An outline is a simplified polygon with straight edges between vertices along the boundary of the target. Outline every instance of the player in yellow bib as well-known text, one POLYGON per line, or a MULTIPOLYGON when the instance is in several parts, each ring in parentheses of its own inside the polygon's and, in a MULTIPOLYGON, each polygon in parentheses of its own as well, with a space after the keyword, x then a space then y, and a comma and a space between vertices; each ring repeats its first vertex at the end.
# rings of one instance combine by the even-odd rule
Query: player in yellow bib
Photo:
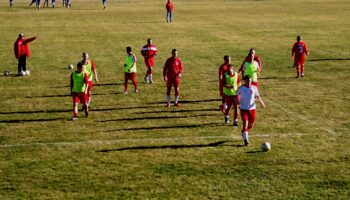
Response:
POLYGON ((90 105, 91 101, 91 92, 93 85, 93 81, 92 83, 93 77, 97 83, 98 81, 97 71, 95 65, 93 61, 89 59, 89 57, 88 53, 84 52, 82 55, 82 59, 81 63, 83 64, 83 71, 87 74, 89 78, 87 96, 87 105, 90 105))
POLYGON ((123 70, 124 70, 125 78, 125 84, 124 82, 125 87, 124 94, 128 94, 128 81, 131 79, 135 88, 135 93, 138 93, 138 87, 136 77, 137 67, 136 65, 137 59, 135 54, 133 54, 131 47, 128 46, 126 49, 127 55, 125 59, 125 62, 123 70))
POLYGON ((78 106, 79 102, 82 103, 85 111, 85 115, 88 116, 89 107, 88 109, 88 107, 86 98, 88 89, 88 75, 84 72, 83 71, 83 65, 80 61, 77 65, 77 70, 73 72, 72 73, 70 79, 71 96, 73 97, 73 116, 72 120, 76 120, 77 119, 78 111, 78 106))
POLYGON ((239 100, 236 94, 238 89, 240 86, 240 77, 238 73, 234 71, 233 66, 232 64, 228 64, 227 67, 227 71, 228 72, 224 73, 224 76, 222 80, 223 91, 224 105, 223 103, 224 110, 224 114, 225 124, 229 124, 229 121, 230 109, 233 105, 234 109, 234 119, 233 126, 238 126, 238 108, 239 100))

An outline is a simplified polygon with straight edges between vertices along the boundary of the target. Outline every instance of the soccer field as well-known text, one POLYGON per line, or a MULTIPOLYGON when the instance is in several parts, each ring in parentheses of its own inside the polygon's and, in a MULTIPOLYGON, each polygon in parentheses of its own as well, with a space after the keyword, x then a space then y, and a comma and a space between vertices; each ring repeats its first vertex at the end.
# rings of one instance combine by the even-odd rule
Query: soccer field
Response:
POLYGON ((350 113, 350 83, 348 77, 350 73, 350 2, 346 0, 262 0, 258 1, 232 0, 174 0, 175 9, 173 23, 165 23, 165 0, 108 0, 106 10, 102 9, 101 1, 83 0, 72 0, 72 8, 62 8, 62 1, 56 1, 56 8, 43 8, 39 11, 29 5, 30 1, 15 0, 14 7, 10 8, 7 0, 0 3, 0 199, 350 199, 350 113), (240 66, 248 50, 253 47, 262 60, 263 68, 259 78, 259 91, 266 105, 264 109, 258 105, 256 123, 250 134, 250 144, 245 148, 241 136, 241 120, 238 128, 224 124, 224 115, 219 111, 218 70, 224 55, 231 55, 235 70, 240 66), (94 85, 90 116, 86 118, 81 111, 78 120, 72 121, 72 99, 70 95, 69 78, 71 72, 66 66, 80 62, 82 52, 87 52, 95 62, 100 82, 94 85), (166 90, 162 75, 163 67, 173 48, 177 49, 184 66, 180 95, 180 107, 165 108, 166 90), (32 55, 27 61, 27 67, 31 72, 30 76, 17 77, 17 63, 13 51, 13 45, 19 33, 39 37, 29 45, 32 55), (124 85, 123 66, 126 46, 131 46, 138 59, 137 74, 140 92, 123 95, 124 85), (310 51, 305 64, 305 78, 295 79, 296 71, 292 66, 291 49, 297 35, 302 35, 310 51), (142 82, 146 69, 140 51, 148 38, 152 38, 159 52, 155 60, 153 85, 142 82), (272 144, 272 151, 260 152, 260 144, 266 141, 272 144), (4 70, 11 72, 9 76, 1 75, 4 70))

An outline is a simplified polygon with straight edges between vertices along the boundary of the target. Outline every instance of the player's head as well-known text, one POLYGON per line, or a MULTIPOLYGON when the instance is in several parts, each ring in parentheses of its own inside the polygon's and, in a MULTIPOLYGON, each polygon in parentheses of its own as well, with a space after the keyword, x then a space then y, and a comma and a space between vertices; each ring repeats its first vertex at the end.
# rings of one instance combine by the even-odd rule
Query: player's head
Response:
POLYGON ((228 64, 227 67, 228 72, 232 75, 234 73, 234 69, 232 64, 228 64))
POLYGON ((127 47, 126 48, 126 52, 129 54, 131 54, 132 50, 133 49, 129 46, 127 47))
POLYGON ((253 62, 254 60, 255 54, 254 54, 250 52, 248 55, 248 58, 249 62, 253 62))
POLYGON ((23 33, 19 33, 18 38, 24 38, 24 34, 23 33))
POLYGON ((224 58, 224 62, 226 63, 230 63, 231 61, 231 57, 227 55, 225 55, 224 58))
POLYGON ((299 34, 297 37, 298 38, 296 38, 298 42, 302 40, 302 38, 299 34))
POLYGON ((248 86, 252 85, 251 84, 251 76, 249 75, 245 75, 247 76, 244 76, 245 85, 248 86))
POLYGON ((255 56, 255 49, 254 48, 250 48, 249 50, 249 54, 254 54, 255 56))
POLYGON ((152 44, 152 39, 150 37, 148 40, 147 38, 147 43, 148 45, 152 44))
POLYGON ((82 72, 83 68, 83 63, 82 62, 78 62, 77 65, 77 72, 82 72))
POLYGON ((173 57, 177 57, 178 54, 177 49, 173 49, 172 51, 172 55, 173 57))
POLYGON ((84 52, 82 54, 82 58, 84 62, 88 60, 89 56, 88 53, 84 52))

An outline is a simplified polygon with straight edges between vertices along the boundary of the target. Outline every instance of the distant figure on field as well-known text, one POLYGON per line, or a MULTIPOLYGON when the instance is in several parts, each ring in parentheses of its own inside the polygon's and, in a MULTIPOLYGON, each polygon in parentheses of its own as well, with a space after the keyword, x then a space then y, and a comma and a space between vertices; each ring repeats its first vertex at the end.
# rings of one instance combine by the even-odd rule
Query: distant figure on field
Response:
POLYGON ((166 4, 166 21, 168 22, 172 22, 174 7, 173 2, 172 4, 171 0, 168 0, 166 4))
POLYGON ((232 105, 234 109, 234 117, 233 126, 238 126, 238 110, 237 112, 239 100, 236 95, 237 91, 240 86, 240 77, 238 73, 234 71, 233 66, 232 64, 228 64, 227 67, 227 71, 224 75, 224 77, 222 80, 223 91, 224 105, 224 116, 225 124, 229 124, 229 121, 230 109, 232 105))
POLYGON ((292 57, 294 57, 294 66, 295 66, 297 71, 297 75, 296 78, 304 77, 304 69, 305 57, 305 53, 308 57, 309 53, 306 43, 303 42, 301 36, 297 36, 297 41, 298 42, 294 43, 292 50, 292 57))
POLYGON ((254 58, 255 54, 251 53, 249 53, 248 58, 248 60, 244 62, 242 70, 242 75, 244 78, 247 74, 248 75, 251 77, 252 85, 254 85, 258 88, 259 87, 258 82, 258 77, 260 70, 258 62, 254 60, 254 58))
POLYGON ((147 69, 144 79, 146 83, 153 83, 153 73, 154 61, 154 57, 158 54, 157 47, 153 44, 152 39, 148 39, 147 42, 147 44, 143 46, 142 50, 141 48, 141 53, 144 58, 144 61, 146 65, 147 69))
POLYGON ((52 2, 52 8, 55 8, 55 0, 50 1, 52 2))
POLYGON ((134 92, 137 93, 139 92, 137 83, 137 79, 136 75, 137 71, 137 58, 135 54, 133 54, 132 49, 129 45, 127 48, 126 46, 126 51, 127 55, 125 60, 124 69, 124 74, 125 80, 124 85, 125 87, 124 94, 128 94, 128 81, 130 80, 132 81, 135 88, 134 92))
POLYGON ((20 33, 17 39, 14 44, 14 50, 15 56, 18 60, 18 75, 21 75, 22 70, 23 71, 25 72, 26 70, 26 58, 31 56, 29 49, 28 44, 36 39, 37 37, 28 38, 28 39, 25 38, 23 33, 20 33))
POLYGON ((166 60, 166 62, 163 69, 163 77, 166 84, 167 89, 166 93, 167 97, 167 102, 166 107, 170 107, 170 103, 171 97, 170 98, 171 90, 172 86, 174 86, 175 92, 175 98, 174 105, 179 108, 179 104, 180 86, 180 79, 182 76, 184 69, 183 71, 183 66, 181 60, 177 57, 178 53, 176 49, 172 49, 172 56, 166 60))
MULTIPOLYGON (((245 62, 246 62, 250 60, 250 56, 251 54, 254 55, 254 62, 255 60, 258 64, 260 72, 262 69, 262 62, 260 58, 256 53, 255 49, 251 48, 251 50, 250 48, 248 54, 245 58, 241 65, 240 70, 239 68, 238 72, 242 72, 243 67, 245 62)), ((242 77, 244 77, 243 75, 242 73, 242 77)))
POLYGON ((222 85, 224 77, 224 74, 228 71, 227 67, 230 63, 231 65, 231 57, 227 55, 226 55, 222 58, 224 59, 224 63, 220 65, 218 74, 219 76, 219 94, 221 98, 222 96, 221 106, 220 104, 220 109, 224 114, 225 112, 224 106, 225 102, 225 101, 223 93, 223 85, 222 85))
POLYGON ((257 87, 251 84, 251 77, 247 74, 244 78, 245 84, 238 89, 237 94, 240 98, 240 113, 242 120, 243 125, 242 130, 242 137, 246 146, 249 144, 248 134, 250 130, 254 125, 256 117, 256 102, 255 104, 256 99, 256 97, 264 108, 266 106, 265 105, 260 96, 257 87))
POLYGON ((77 65, 77 70, 71 73, 70 79, 70 83, 71 95, 73 98, 73 115, 72 120, 76 120, 78 116, 78 106, 79 102, 83 104, 83 109, 85 112, 85 116, 88 117, 89 108, 86 100, 88 87, 88 75, 84 72, 83 71, 83 65, 80 61, 77 65))
POLYGON ((9 4, 11 8, 13 5, 13 0, 9 0, 9 4))
POLYGON ((86 99, 88 107, 90 105, 91 101, 91 96, 93 84, 92 79, 93 81, 93 77, 97 83, 98 81, 97 71, 95 65, 93 61, 89 59, 89 57, 88 53, 84 52, 82 55, 82 61, 81 61, 83 68, 84 73, 86 73, 87 74, 89 79, 88 82, 87 99, 86 99))
POLYGON ((46 7, 48 7, 48 4, 49 0, 44 0, 43 6, 42 7, 44 8, 46 4, 46 7))
POLYGON ((31 6, 32 6, 33 3, 37 4, 36 5, 36 7, 39 11, 40 9, 40 0, 32 0, 32 2, 28 5, 31 6))
POLYGON ((102 0, 103 10, 107 9, 106 8, 106 6, 107 0, 102 0))

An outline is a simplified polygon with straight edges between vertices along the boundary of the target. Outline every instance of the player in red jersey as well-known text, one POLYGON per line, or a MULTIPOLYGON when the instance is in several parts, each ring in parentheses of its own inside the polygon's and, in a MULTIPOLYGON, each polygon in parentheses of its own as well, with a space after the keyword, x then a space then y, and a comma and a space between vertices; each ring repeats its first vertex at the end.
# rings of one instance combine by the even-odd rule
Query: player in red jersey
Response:
POLYGON ((172 4, 171 0, 168 0, 166 4, 166 12, 167 10, 166 17, 166 21, 169 22, 169 21, 172 22, 174 7, 173 2, 172 4))
POLYGON ((301 36, 297 36, 297 41, 298 42, 294 43, 292 50, 292 57, 294 57, 294 66, 295 66, 297 70, 297 74, 296 78, 304 77, 304 70, 305 54, 309 56, 309 52, 306 43, 303 42, 301 36))
POLYGON ((181 60, 177 57, 178 53, 176 49, 173 49, 172 52, 172 57, 171 57, 167 59, 163 69, 163 77, 165 82, 166 80, 167 93, 166 91, 167 97, 167 103, 166 107, 170 107, 170 99, 171 87, 174 86, 175 92, 175 100, 174 105, 179 108, 179 103, 178 103, 180 92, 180 78, 182 77, 183 71, 183 66, 181 60))
POLYGON ((144 79, 146 83, 153 83, 153 75, 152 73, 154 65, 154 58, 157 54, 158 53, 157 48, 155 45, 153 45, 152 39, 148 39, 147 42, 147 44, 143 46, 142 50, 141 48, 141 53, 144 58, 145 63, 147 67, 146 75, 145 75, 144 79))
POLYGON ((249 62, 251 59, 251 55, 255 56, 254 57, 254 61, 256 61, 257 62, 259 67, 259 71, 261 72, 262 68, 262 62, 259 56, 256 54, 255 49, 251 48, 251 50, 250 48, 248 54, 245 58, 241 65, 240 70, 239 68, 238 72, 242 72, 242 77, 244 77, 243 73, 243 69, 245 62, 249 62))
POLYGON ((221 98, 222 96, 222 102, 220 106, 220 110, 224 113, 225 111, 224 106, 225 100, 223 94, 223 87, 222 83, 224 78, 224 74, 227 72, 228 72, 227 66, 230 64, 231 64, 231 57, 227 55, 225 55, 224 58, 224 63, 220 65, 218 74, 219 76, 219 93, 221 98))
POLYGON ((84 52, 82 55, 82 59, 81 63, 83 64, 83 71, 88 74, 89 80, 88 84, 87 99, 87 104, 89 105, 91 101, 91 92, 93 85, 93 81, 92 83, 93 77, 97 83, 98 81, 97 71, 94 63, 89 57, 88 53, 84 52))
POLYGON ((18 76, 22 75, 21 72, 24 71, 25 73, 26 69, 26 60, 28 56, 28 59, 31 55, 30 51, 29 50, 29 46, 28 44, 36 39, 38 37, 34 37, 26 39, 23 33, 20 33, 15 43, 14 44, 14 50, 15 56, 18 61, 18 76))

